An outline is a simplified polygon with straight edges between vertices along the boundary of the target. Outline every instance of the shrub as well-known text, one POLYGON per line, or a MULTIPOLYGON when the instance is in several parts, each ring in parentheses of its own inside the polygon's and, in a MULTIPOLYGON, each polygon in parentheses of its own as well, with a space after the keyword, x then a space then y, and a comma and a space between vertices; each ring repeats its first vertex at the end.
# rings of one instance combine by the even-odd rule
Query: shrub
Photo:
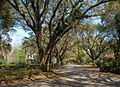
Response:
POLYGON ((27 67, 27 64, 24 62, 19 62, 15 65, 19 68, 22 68, 27 67))
POLYGON ((103 60, 104 61, 100 63, 99 61, 100 64, 98 64, 100 67, 100 71, 109 72, 116 73, 120 74, 120 59, 116 59, 118 60, 111 58, 106 58, 103 60))
POLYGON ((2 60, 1 62, 0 60, 0 65, 3 64, 2 60))

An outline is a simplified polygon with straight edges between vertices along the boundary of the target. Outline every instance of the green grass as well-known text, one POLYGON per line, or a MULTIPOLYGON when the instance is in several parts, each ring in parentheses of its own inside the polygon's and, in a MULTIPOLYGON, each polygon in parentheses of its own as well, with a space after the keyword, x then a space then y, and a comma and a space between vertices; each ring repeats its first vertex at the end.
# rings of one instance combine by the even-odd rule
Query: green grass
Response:
POLYGON ((19 68, 15 70, 3 70, 5 69, 1 70, 0 71, 0 81, 4 81, 13 80, 21 79, 25 78, 32 77, 32 75, 38 75, 42 72, 38 69, 33 69, 23 68, 19 68))
POLYGON ((42 72, 38 67, 36 68, 24 67, 26 68, 16 68, 10 69, 12 68, 4 69, 0 69, 0 82, 3 81, 19 80, 20 78, 21 80, 25 78, 31 79, 30 78, 35 76, 36 75, 48 77, 53 77, 56 75, 52 72, 42 72))

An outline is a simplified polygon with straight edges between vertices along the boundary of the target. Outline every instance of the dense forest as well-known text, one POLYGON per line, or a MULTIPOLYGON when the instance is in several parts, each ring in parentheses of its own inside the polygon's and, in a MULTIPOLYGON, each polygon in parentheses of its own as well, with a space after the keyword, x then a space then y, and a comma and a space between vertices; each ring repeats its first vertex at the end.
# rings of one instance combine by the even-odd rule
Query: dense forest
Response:
MULTIPOLYGON (((34 67, 32 68, 38 67, 39 70, 44 71, 50 71, 53 69, 62 67, 70 63, 74 64, 85 65, 89 65, 100 68, 100 71, 115 73, 120 73, 120 0, 0 0, 0 69, 8 67, 9 70, 13 68, 17 68, 19 69, 29 67, 34 67), (10 35, 11 33, 15 33, 19 31, 18 27, 28 33, 30 37, 24 37, 21 44, 19 46, 13 47, 11 44, 12 39, 10 35)), ((37 70, 33 72, 38 72, 37 70)), ((18 37, 18 35, 15 36, 18 37)))

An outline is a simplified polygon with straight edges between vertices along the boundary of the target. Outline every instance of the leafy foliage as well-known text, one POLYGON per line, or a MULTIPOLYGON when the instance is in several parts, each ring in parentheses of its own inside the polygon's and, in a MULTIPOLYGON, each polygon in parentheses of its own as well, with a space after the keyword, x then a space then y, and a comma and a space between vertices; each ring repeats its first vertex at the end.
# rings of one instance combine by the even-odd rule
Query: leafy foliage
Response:
POLYGON ((101 62, 103 63, 100 63, 100 71, 109 72, 117 73, 120 74, 120 60, 116 60, 112 58, 107 59, 109 58, 107 58, 103 58, 105 59, 101 62))
POLYGON ((11 12, 13 12, 11 7, 9 3, 5 0, 1 0, 0 5, 0 34, 4 33, 3 34, 6 32, 8 32, 9 31, 12 26, 13 28, 14 22, 13 17, 13 13, 11 12))

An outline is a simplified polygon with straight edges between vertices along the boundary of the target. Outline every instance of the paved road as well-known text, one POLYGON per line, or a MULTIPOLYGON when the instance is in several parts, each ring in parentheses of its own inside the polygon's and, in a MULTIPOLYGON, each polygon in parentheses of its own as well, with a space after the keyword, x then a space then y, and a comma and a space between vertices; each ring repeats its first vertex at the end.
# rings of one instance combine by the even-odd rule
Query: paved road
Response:
POLYGON ((120 87, 120 75, 111 74, 109 73, 103 73, 98 71, 100 70, 96 69, 98 68, 94 69, 88 66, 84 66, 83 68, 83 66, 73 65, 68 65, 67 68, 59 70, 55 70, 55 71, 58 75, 57 77, 51 78, 47 78, 39 80, 29 81, 22 82, 18 83, 12 83, 1 85, 0 87, 120 87))

